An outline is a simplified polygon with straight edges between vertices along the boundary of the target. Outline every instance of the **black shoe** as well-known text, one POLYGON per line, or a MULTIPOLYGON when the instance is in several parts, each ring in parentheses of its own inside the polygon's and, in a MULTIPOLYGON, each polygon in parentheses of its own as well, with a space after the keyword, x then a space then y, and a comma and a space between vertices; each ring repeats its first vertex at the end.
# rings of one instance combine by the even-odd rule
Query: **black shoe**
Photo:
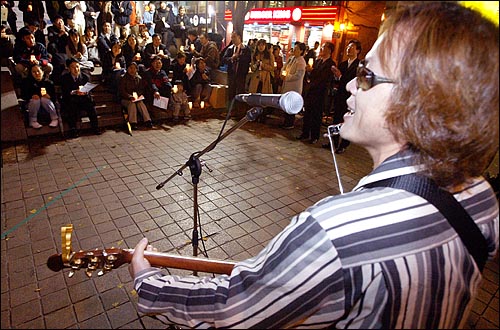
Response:
POLYGON ((137 123, 131 123, 131 129, 133 130, 137 130, 138 128, 137 123))
POLYGON ((302 135, 296 137, 297 140, 304 140, 309 138, 309 137, 303 134, 300 134, 302 135))
POLYGON ((347 150, 344 148, 337 148, 339 149, 335 150, 335 153, 338 154, 342 154, 347 150))
POLYGON ((329 149, 330 149, 330 143, 324 143, 326 144, 322 144, 322 148, 329 149))
POLYGON ((145 123, 146 125, 146 127, 151 128, 153 128, 153 124, 151 120, 150 120, 145 123))
POLYGON ((308 142, 311 144, 316 144, 318 141, 318 139, 312 139, 308 142))
POLYGON ((69 137, 71 138, 75 138, 79 137, 79 131, 76 129, 71 129, 69 133, 69 137))
POLYGON ((102 133, 101 129, 97 128, 93 129, 94 134, 97 135, 101 135, 102 133))
POLYGON ((295 127, 292 125, 284 125, 280 128, 287 130, 293 129, 295 127))

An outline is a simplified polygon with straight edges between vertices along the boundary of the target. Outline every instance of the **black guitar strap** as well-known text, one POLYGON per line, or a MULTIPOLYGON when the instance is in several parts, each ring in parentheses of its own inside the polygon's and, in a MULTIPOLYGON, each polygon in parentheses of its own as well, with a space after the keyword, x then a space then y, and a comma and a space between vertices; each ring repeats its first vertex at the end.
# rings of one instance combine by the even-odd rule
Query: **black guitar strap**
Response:
POLYGON ((479 269, 482 271, 487 260, 488 254, 488 245, 478 226, 458 201, 454 198, 452 194, 438 187, 433 180, 426 177, 417 175, 413 173, 383 180, 367 184, 363 187, 369 188, 380 187, 390 187, 405 190, 422 197, 435 206, 446 218, 450 224, 456 231, 469 252, 473 257, 479 269))

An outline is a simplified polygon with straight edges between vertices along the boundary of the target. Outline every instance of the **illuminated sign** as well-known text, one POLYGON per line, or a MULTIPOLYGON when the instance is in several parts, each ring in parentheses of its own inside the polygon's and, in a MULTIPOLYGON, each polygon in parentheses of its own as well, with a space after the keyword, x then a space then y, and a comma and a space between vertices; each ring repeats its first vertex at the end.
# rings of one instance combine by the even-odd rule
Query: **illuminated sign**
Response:
MULTIPOLYGON (((254 23, 296 23, 300 22, 304 23, 308 23, 312 25, 322 25, 326 22, 332 22, 336 20, 339 9, 339 6, 324 6, 320 7, 295 7, 273 8, 259 8, 250 10, 245 16, 245 24, 254 23)), ((232 21, 232 14, 230 10, 225 11, 224 19, 227 21, 232 21)))

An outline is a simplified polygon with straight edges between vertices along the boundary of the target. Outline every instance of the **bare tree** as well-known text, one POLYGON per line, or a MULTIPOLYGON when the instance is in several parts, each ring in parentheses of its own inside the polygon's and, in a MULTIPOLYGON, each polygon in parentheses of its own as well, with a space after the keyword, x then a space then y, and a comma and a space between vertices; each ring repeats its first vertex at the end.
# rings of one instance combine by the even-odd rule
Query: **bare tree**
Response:
POLYGON ((236 30, 243 34, 245 16, 249 10, 255 7, 257 1, 229 1, 228 9, 230 9, 232 13, 232 17, 233 29, 235 32, 236 30))

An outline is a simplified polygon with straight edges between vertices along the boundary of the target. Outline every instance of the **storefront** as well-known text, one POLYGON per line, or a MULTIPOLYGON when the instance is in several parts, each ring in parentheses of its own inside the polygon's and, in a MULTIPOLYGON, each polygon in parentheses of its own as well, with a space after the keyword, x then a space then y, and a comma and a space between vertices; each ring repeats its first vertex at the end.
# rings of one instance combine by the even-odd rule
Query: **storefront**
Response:
MULTIPOLYGON (((317 40, 321 43, 328 41, 332 41, 334 24, 337 19, 339 8, 338 6, 323 6, 321 7, 295 7, 273 8, 259 8, 253 9, 246 14, 245 21, 243 40, 246 44, 252 38, 263 39, 272 44, 280 44, 285 54, 296 41, 301 41, 312 47, 317 40)), ((228 22, 226 40, 230 40, 230 33, 232 32, 231 15, 231 11, 226 10, 224 19, 228 22)))

